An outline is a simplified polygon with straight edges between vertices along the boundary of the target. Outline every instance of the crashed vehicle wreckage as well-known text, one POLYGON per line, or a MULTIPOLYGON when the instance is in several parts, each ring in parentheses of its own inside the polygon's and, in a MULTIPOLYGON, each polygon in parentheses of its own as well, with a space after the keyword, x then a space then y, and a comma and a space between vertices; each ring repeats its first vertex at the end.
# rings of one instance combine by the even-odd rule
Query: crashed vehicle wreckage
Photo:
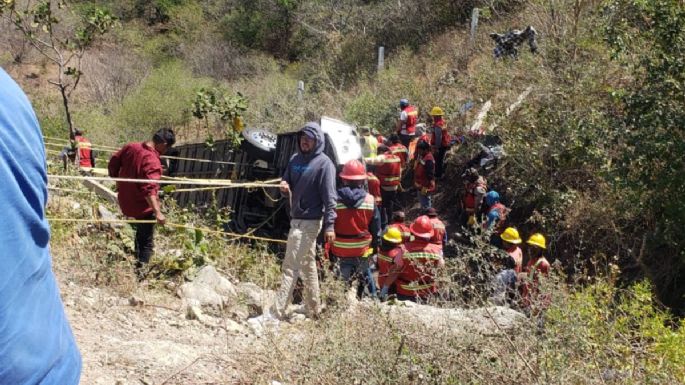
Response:
MULTIPOLYGON (((242 133, 243 139, 241 145, 235 149, 229 140, 180 145, 174 148, 174 154, 168 154, 180 158, 205 159, 209 162, 195 162, 191 160, 173 159, 168 163, 168 176, 210 179, 227 179, 246 182, 279 179, 285 170, 291 157, 297 152, 298 141, 297 132, 274 134, 266 130, 246 128, 242 133)), ((227 231, 242 234, 254 229, 254 235, 281 239, 285 239, 289 230, 287 200, 282 199, 278 187, 259 187, 170 192, 181 207, 194 207, 200 210, 212 208, 230 208, 230 219, 225 225, 227 231)), ((348 160, 363 158, 356 128, 342 121, 323 116, 320 123, 326 139, 324 152, 334 163, 339 170, 348 160)))

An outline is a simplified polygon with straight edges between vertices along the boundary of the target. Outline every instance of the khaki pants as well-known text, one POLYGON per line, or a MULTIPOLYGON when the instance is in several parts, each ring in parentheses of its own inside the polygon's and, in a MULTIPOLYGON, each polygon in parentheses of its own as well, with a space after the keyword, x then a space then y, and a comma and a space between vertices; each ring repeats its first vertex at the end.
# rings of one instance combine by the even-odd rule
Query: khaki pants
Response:
POLYGON ((318 274, 315 257, 316 251, 316 241, 322 226, 322 220, 310 220, 292 219, 290 228, 285 256, 282 266, 282 283, 277 293, 275 302, 271 309, 271 313, 278 318, 284 318, 287 307, 291 300, 292 294, 298 278, 301 278, 304 284, 304 292, 305 310, 309 316, 319 315, 320 307, 318 274))

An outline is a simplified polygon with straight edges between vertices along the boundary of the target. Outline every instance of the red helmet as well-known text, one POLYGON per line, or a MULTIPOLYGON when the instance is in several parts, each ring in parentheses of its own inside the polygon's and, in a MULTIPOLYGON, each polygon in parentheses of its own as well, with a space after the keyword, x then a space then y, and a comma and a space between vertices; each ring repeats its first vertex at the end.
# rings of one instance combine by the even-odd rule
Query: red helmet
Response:
POLYGON ((433 224, 428 216, 424 215, 419 217, 411 224, 410 228, 410 232, 417 237, 422 238, 431 238, 434 234, 433 224))
POLYGON ((341 179, 348 180, 365 180, 368 178, 365 167, 359 160, 354 159, 347 162, 343 167, 342 171, 339 175, 341 179))

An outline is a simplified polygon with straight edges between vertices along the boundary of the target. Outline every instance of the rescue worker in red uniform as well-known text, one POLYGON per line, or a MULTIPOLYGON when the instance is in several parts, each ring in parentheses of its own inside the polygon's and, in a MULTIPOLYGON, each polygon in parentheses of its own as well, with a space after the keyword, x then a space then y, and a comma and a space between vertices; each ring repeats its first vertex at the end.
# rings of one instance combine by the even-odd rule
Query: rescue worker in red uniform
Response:
POLYGON ((427 209, 432 206, 431 195, 436 188, 435 181, 435 163, 434 158, 430 150, 430 145, 424 141, 420 141, 417 146, 418 154, 417 161, 414 168, 414 186, 417 190, 418 198, 422 209, 427 209))
POLYGON ((473 168, 468 168, 462 175, 464 186, 464 193, 462 201, 462 223, 466 224, 470 226, 476 225, 477 221, 476 217, 478 216, 484 198, 487 191, 487 184, 486 179, 479 175, 477 170, 473 168))
POLYGON ((389 137, 390 146, 388 146, 391 152, 399 157, 400 157, 403 170, 407 164, 409 157, 409 151, 406 146, 402 144, 398 135, 394 134, 389 137))
POLYGON ((549 305, 551 301, 551 297, 549 293, 541 293, 540 286, 540 281, 542 277, 548 276, 551 268, 550 264, 544 255, 546 248, 546 239, 541 233, 535 233, 530 236, 526 243, 528 244, 527 252, 524 258, 524 267, 523 272, 519 274, 519 289, 521 297, 521 306, 526 313, 530 315, 536 315, 545 310, 549 305))
POLYGON ((499 235, 504 230, 508 214, 510 210, 500 202, 500 195, 495 191, 490 191, 485 196, 485 202, 488 208, 487 213, 486 220, 483 224, 483 229, 493 231, 493 235, 497 235, 495 245, 500 246, 500 241, 499 235))
POLYGON ((338 196, 336 208, 337 217, 334 224, 335 239, 330 248, 331 255, 338 264, 337 275, 350 285, 354 279, 358 280, 357 295, 360 299, 367 284, 375 296, 375 283, 373 283, 369 273, 368 254, 369 249, 376 246, 380 229, 380 215, 373 196, 364 189, 364 182, 368 177, 364 166, 359 160, 351 160, 345 164, 342 171, 339 175, 343 182, 343 186, 337 190, 338 196))
POLYGON ((401 99, 399 104, 400 106, 400 115, 396 125, 396 130, 404 146, 409 146, 409 143, 415 136, 416 125, 418 121, 418 109, 414 106, 410 105, 408 99, 401 99))
POLYGON ((400 157, 393 154, 388 147, 382 145, 378 147, 378 155, 374 158, 369 158, 365 159, 367 164, 375 166, 375 172, 379 181, 379 189, 381 196, 382 207, 381 212, 381 227, 385 228, 391 215, 392 215, 395 206, 399 204, 397 195, 401 181, 402 169, 402 165, 400 157))
POLYGON ((522 243, 519 233, 517 229, 513 227, 509 227, 504 230, 500 236, 502 243, 502 248, 513 260, 515 264, 514 269, 516 273, 522 272, 523 258, 523 254, 521 249, 518 245, 522 243))
POLYGON ((440 247, 441 251, 447 242, 447 234, 445 224, 438 218, 437 211, 431 207, 425 211, 425 215, 428 216, 433 226, 434 234, 429 241, 434 244, 440 247))
POLYGON ((450 146, 451 139, 446 126, 444 118, 444 112, 441 108, 436 106, 432 109, 430 114, 432 118, 432 131, 430 143, 434 152, 436 161, 436 178, 439 179, 443 176, 445 167, 444 160, 446 153, 450 146))
POLYGON ((402 300, 408 300, 420 302, 427 302, 437 291, 435 280, 438 269, 444 266, 444 261, 441 251, 437 245, 431 243, 430 239, 434 233, 433 226, 428 216, 419 216, 410 227, 414 240, 405 245, 405 250, 401 258, 396 259, 395 266, 384 283, 384 287, 396 282, 397 299, 402 300))
POLYGON ((411 235, 409 226, 405 222, 405 215, 404 211, 395 211, 392 215, 391 221, 388 225, 389 228, 396 228, 400 231, 402 238, 402 242, 405 243, 409 242, 411 239, 411 235))
POLYGON ((382 201, 381 187, 381 183, 378 177, 373 173, 369 171, 367 174, 368 179, 367 180, 368 192, 374 196, 376 206, 381 207, 382 201))
POLYGON ((401 261, 404 252, 403 239, 401 232, 396 227, 389 227, 386 231, 381 240, 379 251, 377 256, 378 276, 378 287, 381 288, 380 295, 381 300, 386 299, 388 294, 395 294, 396 292, 393 283, 388 283, 387 279, 394 269, 395 261, 401 261))
POLYGON ((95 153, 92 149, 92 143, 85 137, 80 129, 76 129, 74 139, 71 146, 64 148, 60 155, 62 158, 65 171, 67 167, 68 161, 72 161, 80 168, 91 168, 95 167, 95 153))

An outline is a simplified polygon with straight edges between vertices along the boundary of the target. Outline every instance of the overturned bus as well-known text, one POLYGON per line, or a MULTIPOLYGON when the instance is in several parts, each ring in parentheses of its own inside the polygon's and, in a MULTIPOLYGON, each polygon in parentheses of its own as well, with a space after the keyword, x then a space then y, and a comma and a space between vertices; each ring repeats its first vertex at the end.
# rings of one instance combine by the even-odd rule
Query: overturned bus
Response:
MULTIPOLYGON (((229 140, 210 143, 183 144, 176 147, 173 156, 186 159, 171 159, 168 169, 169 176, 208 179, 226 179, 244 182, 255 181, 265 181, 277 179, 283 174, 291 157, 298 151, 297 131, 278 134, 274 134, 265 130, 248 128, 243 131, 243 140, 239 148, 233 148, 229 140), (203 159, 207 161, 199 162, 190 159, 203 159)), ((258 188, 237 188, 175 192, 170 193, 181 207, 194 207, 201 210, 213 207, 230 209, 230 220, 226 225, 227 230, 236 233, 244 233, 254 228, 254 235, 284 239, 289 229, 289 222, 286 200, 282 199, 277 187, 258 188)), ((335 163, 339 170, 346 161, 363 158, 356 128, 342 121, 325 116, 319 121, 326 140, 324 153, 335 163)))

